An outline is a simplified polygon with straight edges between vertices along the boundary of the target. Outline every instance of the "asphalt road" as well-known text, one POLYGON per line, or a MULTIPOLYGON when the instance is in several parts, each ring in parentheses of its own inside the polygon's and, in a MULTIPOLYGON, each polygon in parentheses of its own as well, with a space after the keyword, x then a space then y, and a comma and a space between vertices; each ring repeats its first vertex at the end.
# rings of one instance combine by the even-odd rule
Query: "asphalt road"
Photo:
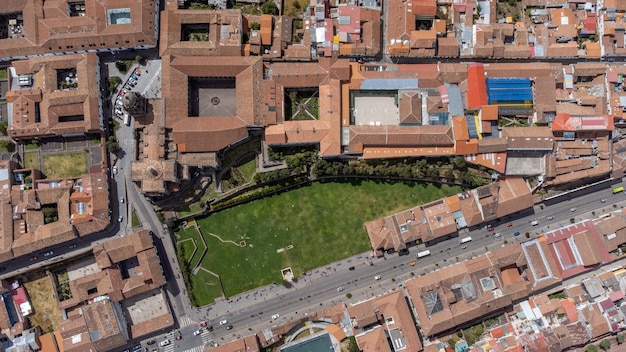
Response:
POLYGON ((604 189, 550 206, 534 206, 535 211, 517 218, 507 218, 498 223, 492 223, 495 229, 491 233, 482 227, 460 237, 471 236, 473 241, 466 243, 467 249, 462 249, 458 237, 427 247, 431 252, 431 256, 415 259, 418 248, 411 248, 410 255, 402 256, 395 254, 373 259, 371 267, 367 261, 354 265, 356 270, 351 271, 345 269, 330 273, 323 278, 305 281, 301 280, 285 293, 276 294, 259 303, 239 308, 237 303, 229 304, 228 313, 211 318, 213 322, 226 318, 235 328, 227 332, 224 327, 216 326, 212 337, 218 341, 222 340, 227 341, 289 320, 300 319, 311 312, 336 304, 342 301, 351 303, 371 297, 393 289, 400 289, 399 283, 416 275, 421 275, 441 267, 484 254, 488 250, 504 245, 504 240, 510 242, 528 240, 524 234, 528 232, 531 239, 550 230, 570 224, 571 217, 577 222, 584 219, 597 217, 615 210, 613 205, 626 200, 625 193, 613 195, 612 188, 626 184, 622 183, 612 185, 607 184, 604 189), (277 321, 270 320, 272 314, 281 314, 277 321), (539 225, 534 227, 530 224, 533 219, 538 219, 539 225), (503 233, 499 239, 493 236, 498 232, 503 233), (412 267, 407 264, 416 260, 416 265, 412 267), (553 220, 547 221, 548 216, 554 216, 553 220), (521 232, 520 236, 514 236, 514 232, 521 232), (378 275, 382 276, 380 280, 373 279, 378 275), (346 293, 351 293, 352 298, 347 298, 346 293), (344 291, 338 291, 337 287, 342 287, 344 291), (596 215, 592 216, 591 211, 595 211, 596 215), (510 222, 512 226, 505 226, 510 222), (607 199, 603 204, 602 199, 607 199))

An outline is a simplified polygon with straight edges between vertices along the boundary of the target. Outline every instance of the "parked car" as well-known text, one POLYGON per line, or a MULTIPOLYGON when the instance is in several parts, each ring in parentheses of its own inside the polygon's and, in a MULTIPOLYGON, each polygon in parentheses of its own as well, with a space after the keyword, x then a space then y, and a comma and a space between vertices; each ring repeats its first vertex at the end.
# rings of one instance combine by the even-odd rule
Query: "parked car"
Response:
POLYGON ((68 246, 69 249, 73 249, 77 247, 77 244, 72 244, 68 246))
POLYGON ((122 196, 120 199, 120 203, 124 203, 124 199, 122 196))
POLYGON ((224 319, 220 321, 219 323, 220 327, 222 325, 225 325, 229 322, 225 319, 224 319))
POLYGON ((271 316, 271 319, 274 320, 278 319, 280 316, 279 314, 275 314, 271 316))
POLYGON ((131 74, 131 78, 135 80, 139 79, 138 78, 134 73, 132 76, 131 74))
POLYGON ((117 166, 114 166, 113 169, 113 173, 116 174, 118 173, 118 169, 117 166))
POLYGON ((31 256, 30 258, 29 256, 29 261, 34 261, 38 259, 38 257, 36 256, 31 256))
POLYGON ((48 257, 53 255, 54 254, 53 251, 48 251, 44 253, 44 257, 48 257))
POLYGON ((147 345, 152 345, 156 343, 156 340, 149 340, 147 343, 147 345))
POLYGON ((137 344, 132 347, 132 351, 136 351, 141 349, 142 348, 141 344, 137 344))
POLYGON ((123 220, 123 216, 120 215, 118 218, 118 222, 120 222, 120 224, 123 220))
POLYGON ((134 72, 134 73, 136 76, 140 76, 141 73, 140 72, 137 68, 134 72))
POLYGON ((159 344, 159 346, 164 347, 164 346, 168 346, 170 343, 169 339, 168 339, 161 341, 159 344))

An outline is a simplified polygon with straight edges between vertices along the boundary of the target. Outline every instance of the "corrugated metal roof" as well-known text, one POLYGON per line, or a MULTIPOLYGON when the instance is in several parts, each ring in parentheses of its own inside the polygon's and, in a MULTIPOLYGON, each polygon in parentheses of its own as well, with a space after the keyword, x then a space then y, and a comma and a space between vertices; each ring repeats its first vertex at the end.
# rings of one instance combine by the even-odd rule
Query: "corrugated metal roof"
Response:
POLYGON ((408 78, 403 78, 399 79, 364 79, 361 85, 361 90, 387 90, 410 89, 418 89, 418 79, 408 78))
POLYGON ((464 116, 463 99, 459 86, 456 84, 443 83, 447 90, 449 102, 449 111, 452 116, 464 116))

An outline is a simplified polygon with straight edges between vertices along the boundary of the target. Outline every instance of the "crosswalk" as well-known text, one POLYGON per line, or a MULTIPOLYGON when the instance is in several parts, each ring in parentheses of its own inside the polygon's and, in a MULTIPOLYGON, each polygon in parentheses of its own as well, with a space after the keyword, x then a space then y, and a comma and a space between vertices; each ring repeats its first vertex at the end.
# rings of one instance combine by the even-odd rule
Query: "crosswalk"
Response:
POLYGON ((187 326, 197 324, 196 322, 195 322, 189 317, 185 315, 184 316, 180 316, 179 319, 180 328, 183 328, 187 326))

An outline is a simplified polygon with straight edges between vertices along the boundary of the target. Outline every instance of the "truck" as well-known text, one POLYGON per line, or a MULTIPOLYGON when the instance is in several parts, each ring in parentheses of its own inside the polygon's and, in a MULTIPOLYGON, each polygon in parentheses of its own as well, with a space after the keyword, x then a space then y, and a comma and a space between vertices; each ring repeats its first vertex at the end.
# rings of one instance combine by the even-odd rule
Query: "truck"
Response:
POLYGON ((421 258, 427 256, 431 254, 430 250, 423 250, 425 251, 421 251, 416 254, 416 258, 421 258))
POLYGON ((465 237, 459 240, 459 243, 462 244, 472 241, 472 237, 470 236, 466 237, 465 237))

